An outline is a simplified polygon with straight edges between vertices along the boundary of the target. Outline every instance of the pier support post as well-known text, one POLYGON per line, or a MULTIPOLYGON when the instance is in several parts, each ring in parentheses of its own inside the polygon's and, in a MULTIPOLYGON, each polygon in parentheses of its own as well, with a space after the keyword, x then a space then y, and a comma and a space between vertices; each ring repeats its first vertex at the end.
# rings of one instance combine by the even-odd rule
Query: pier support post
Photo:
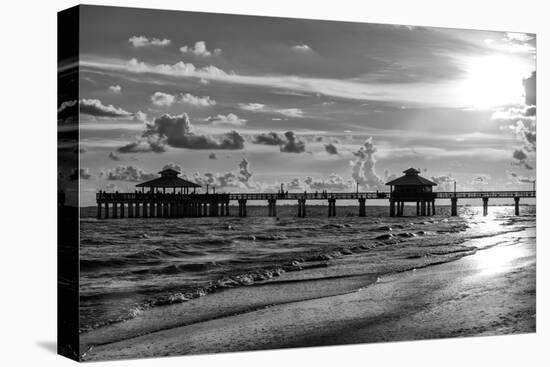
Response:
POLYGON ((246 205, 247 200, 245 199, 238 199, 239 209, 239 217, 245 217, 247 216, 246 205))
POLYGON ((395 200, 391 199, 390 200, 390 217, 394 217, 396 213, 395 212, 395 200))
POLYGON ((328 201, 329 206, 328 209, 328 215, 329 217, 333 217, 336 216, 336 199, 334 198, 329 198, 328 201))
POLYGON ((435 205, 435 200, 432 200, 431 203, 432 210, 431 213, 432 216, 436 214, 435 205))
POLYGON ((421 216, 426 216, 426 201, 422 200, 421 203, 421 216))
POLYGON ((515 215, 518 216, 520 215, 519 204, 520 201, 520 197, 514 197, 515 207, 515 215))
POLYGON ((102 203, 98 202, 97 205, 97 219, 101 219, 102 215, 102 203))
POLYGON ((120 218, 124 218, 125 216, 125 205, 124 203, 120 203, 120 218))
POLYGON ((268 216, 271 217, 275 217, 277 216, 276 209, 276 199, 268 199, 268 216))
POLYGON ((420 203, 418 200, 416 203, 416 216, 420 216, 420 203))
POLYGON ((133 202, 129 202, 128 205, 128 217, 130 218, 134 218, 134 207, 133 202))
POLYGON ((398 201, 397 204, 397 216, 403 216, 404 206, 404 202, 402 201, 398 201))
POLYGON ((362 197, 361 197, 358 199, 359 203, 359 216, 362 217, 366 216, 366 207, 365 202, 366 204, 366 199, 362 197))
POLYGON ((298 199, 298 217, 305 217, 306 215, 306 199, 304 198, 300 198, 302 199, 298 199))
POLYGON ((458 198, 456 197, 452 197, 451 200, 451 216, 457 216, 457 204, 458 198))
POLYGON ((228 216, 229 216, 230 212, 229 214, 229 202, 228 200, 225 204, 225 215, 228 216))
POLYGON ((112 218, 114 218, 114 219, 118 218, 118 203, 116 202, 114 202, 112 206, 112 218))
POLYGON ((108 202, 106 202, 104 203, 105 209, 105 214, 104 218, 107 219, 109 218, 109 206, 108 202))
POLYGON ((486 197, 481 198, 483 199, 483 216, 487 216, 488 212, 488 201, 489 199, 490 198, 486 197))
POLYGON ((149 216, 149 210, 148 206, 149 206, 148 202, 143 202, 142 207, 142 217, 144 218, 148 218, 149 216))

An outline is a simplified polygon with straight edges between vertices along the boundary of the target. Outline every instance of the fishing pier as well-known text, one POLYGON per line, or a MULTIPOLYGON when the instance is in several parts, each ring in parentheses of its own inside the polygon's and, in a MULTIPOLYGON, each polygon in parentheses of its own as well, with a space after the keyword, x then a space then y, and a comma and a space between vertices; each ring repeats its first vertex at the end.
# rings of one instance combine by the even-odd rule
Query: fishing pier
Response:
POLYGON ((458 215, 458 199, 482 199, 483 215, 488 215, 489 200, 507 198, 514 200, 515 215, 520 215, 520 198, 536 198, 536 191, 467 191, 435 192, 431 190, 436 184, 420 176, 419 171, 412 169, 404 171, 405 175, 386 184, 391 187, 389 192, 314 192, 292 193, 282 191, 277 193, 221 193, 209 192, 197 193, 198 184, 177 177, 179 172, 169 169, 160 172, 160 178, 136 185, 142 190, 131 193, 114 193, 100 192, 96 194, 97 212, 97 219, 120 218, 174 218, 216 216, 230 216, 230 203, 238 204, 238 217, 247 217, 247 205, 249 201, 263 201, 267 203, 267 214, 271 217, 277 217, 277 201, 293 201, 297 203, 297 217, 307 217, 307 202, 316 201, 325 201, 328 205, 328 216, 333 217, 337 215, 336 201, 341 200, 356 200, 358 204, 358 216, 362 217, 366 216, 367 200, 377 200, 384 199, 389 201, 389 216, 394 217, 404 216, 405 203, 416 203, 416 216, 435 216, 436 200, 450 200, 452 217, 458 215))

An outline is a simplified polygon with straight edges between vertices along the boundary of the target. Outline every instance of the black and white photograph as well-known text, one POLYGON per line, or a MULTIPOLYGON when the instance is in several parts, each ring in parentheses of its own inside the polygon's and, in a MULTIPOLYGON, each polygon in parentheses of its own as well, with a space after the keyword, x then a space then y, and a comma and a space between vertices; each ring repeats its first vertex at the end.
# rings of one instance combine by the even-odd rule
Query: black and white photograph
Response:
POLYGON ((58 72, 58 202, 60 240, 69 231, 78 243, 60 245, 60 260, 75 261, 75 267, 59 276, 64 288, 73 275, 74 316, 77 344, 61 351, 80 361, 88 361, 496 335, 536 333, 536 227, 537 161, 536 34, 515 32, 127 8, 83 5, 69 10, 76 19, 59 14, 60 30, 78 29, 70 38, 78 50, 60 45, 58 72))

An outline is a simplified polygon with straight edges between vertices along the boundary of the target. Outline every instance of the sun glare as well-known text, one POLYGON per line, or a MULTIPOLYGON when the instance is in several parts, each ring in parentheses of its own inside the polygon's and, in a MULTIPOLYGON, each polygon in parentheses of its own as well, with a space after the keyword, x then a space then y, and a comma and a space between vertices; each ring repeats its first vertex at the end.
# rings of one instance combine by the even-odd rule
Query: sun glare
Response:
POLYGON ((458 95, 465 107, 486 108, 496 107, 511 104, 521 103, 523 100, 523 95, 524 91, 522 82, 525 77, 529 76, 529 71, 525 64, 516 58, 503 56, 489 56, 469 59, 466 64, 466 74, 465 78, 459 85, 458 95))

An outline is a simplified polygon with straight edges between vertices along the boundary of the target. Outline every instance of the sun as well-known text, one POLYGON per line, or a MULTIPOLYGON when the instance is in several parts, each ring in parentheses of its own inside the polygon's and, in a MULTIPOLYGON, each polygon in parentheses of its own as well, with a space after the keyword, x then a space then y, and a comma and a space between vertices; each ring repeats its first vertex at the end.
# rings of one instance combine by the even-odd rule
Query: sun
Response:
POLYGON ((489 56, 470 58, 465 61, 465 76, 458 86, 458 95, 461 103, 466 107, 470 107, 482 109, 522 103, 523 101, 524 88, 522 83, 524 78, 528 77, 530 73, 529 67, 520 59, 514 57, 501 55, 489 56))

